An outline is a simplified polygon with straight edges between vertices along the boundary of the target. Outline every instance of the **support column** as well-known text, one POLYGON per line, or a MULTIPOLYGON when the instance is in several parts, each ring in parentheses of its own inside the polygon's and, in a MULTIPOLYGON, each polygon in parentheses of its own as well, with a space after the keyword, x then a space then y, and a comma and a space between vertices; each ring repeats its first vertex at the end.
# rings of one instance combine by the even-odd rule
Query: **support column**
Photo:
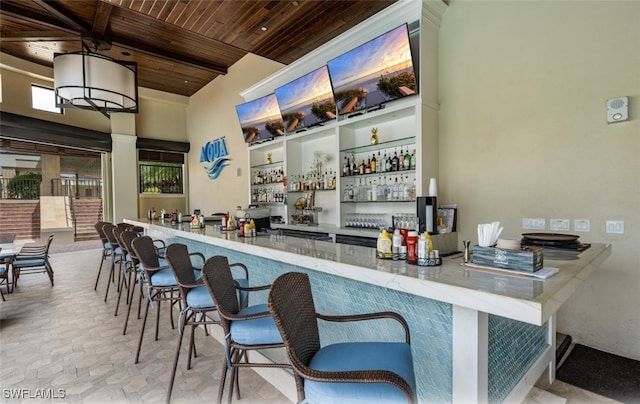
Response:
POLYGON ((112 204, 113 212, 112 217, 115 224, 121 222, 126 218, 137 218, 138 214, 137 169, 136 141, 137 137, 128 135, 116 134, 112 134, 112 152, 111 171, 113 199, 112 204))
MULTIPOLYGON (((54 179, 60 178, 61 173, 60 164, 60 156, 56 155, 42 154, 41 157, 41 170, 42 176, 41 189, 40 196, 60 196, 58 195, 54 195, 52 187, 52 181, 54 179)), ((59 183, 53 185, 59 187, 63 184, 59 183)))
POLYGON ((488 314, 464 307, 453 305, 453 403, 474 403, 483 404, 488 402, 488 314))

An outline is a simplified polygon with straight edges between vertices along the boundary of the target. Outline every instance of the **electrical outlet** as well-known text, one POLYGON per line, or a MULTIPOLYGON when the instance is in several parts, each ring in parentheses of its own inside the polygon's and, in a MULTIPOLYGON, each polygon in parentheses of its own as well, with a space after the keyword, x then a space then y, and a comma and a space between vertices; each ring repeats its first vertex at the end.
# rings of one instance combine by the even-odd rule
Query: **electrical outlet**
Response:
POLYGON ((526 230, 545 230, 546 224, 546 220, 543 218, 523 218, 522 221, 522 228, 526 230))
POLYGON ((568 219, 550 219, 550 230, 555 231, 569 231, 570 229, 570 220, 568 219))
POLYGON ((619 234, 624 234, 624 221, 614 220, 607 220, 606 223, 606 233, 619 234))
POLYGON ((588 219, 574 219, 574 231, 579 232, 589 232, 590 230, 590 220, 588 219))

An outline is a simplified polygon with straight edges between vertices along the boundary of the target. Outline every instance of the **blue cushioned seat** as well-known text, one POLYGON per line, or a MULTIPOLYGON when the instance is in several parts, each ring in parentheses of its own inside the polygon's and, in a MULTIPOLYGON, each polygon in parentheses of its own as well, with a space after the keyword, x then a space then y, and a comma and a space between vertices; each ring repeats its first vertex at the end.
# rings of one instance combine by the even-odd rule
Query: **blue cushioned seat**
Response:
POLYGON ((190 308, 198 309, 214 307, 214 303, 208 291, 204 285, 192 289, 187 293, 186 300, 187 303, 190 308))
POLYGON ((107 242, 104 243, 103 246, 104 249, 111 249, 111 243, 107 241, 107 242))
POLYGON ((22 268, 31 267, 44 266, 46 261, 42 258, 33 258, 31 259, 25 259, 15 260, 12 264, 14 268, 22 268))
POLYGON ((153 273, 150 281, 152 286, 157 286, 161 287, 166 286, 176 286, 177 282, 175 276, 170 268, 165 268, 153 273))
MULTIPOLYGON (((322 371, 339 371, 372 370, 376 369, 392 371, 402 377, 411 387, 415 393, 416 385, 410 347, 407 343, 366 342, 334 344, 321 348, 310 361, 309 365, 311 369, 322 371)), ((390 384, 384 383, 363 384, 359 383, 330 383, 305 380, 305 398, 310 403, 335 403, 339 402, 360 403, 406 403, 407 399, 404 393, 399 389, 390 384)))
MULTIPOLYGON (((266 317, 237 321, 232 321, 230 328, 232 340, 240 344, 247 345, 278 344, 283 342, 279 331, 272 317, 268 316, 266 317)), ((260 304, 245 308, 239 311, 236 315, 245 315, 263 312, 268 312, 268 304, 260 304)))

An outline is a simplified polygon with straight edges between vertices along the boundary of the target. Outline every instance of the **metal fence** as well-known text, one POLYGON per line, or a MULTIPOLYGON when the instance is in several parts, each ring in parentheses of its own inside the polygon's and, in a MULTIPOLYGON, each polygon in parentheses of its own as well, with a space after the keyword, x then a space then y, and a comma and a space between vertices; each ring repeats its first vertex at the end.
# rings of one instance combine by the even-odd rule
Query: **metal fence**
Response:
POLYGON ((40 199, 40 187, 41 179, 9 178, 0 178, 0 199, 34 200, 40 199))
POLYGON ((183 169, 182 165, 154 164, 140 163, 139 168, 140 172, 139 183, 139 189, 140 193, 182 194, 184 192, 183 187, 184 182, 183 177, 183 169))
MULTIPOLYGON (((55 178, 47 182, 42 190, 46 195, 55 196, 68 196, 76 199, 89 198, 102 198, 102 179, 76 178, 55 178)), ((40 198, 41 194, 41 179, 30 179, 12 178, 10 179, 0 178, 0 199, 29 200, 36 200, 40 198)))
POLYGON ((55 178, 50 180, 49 189, 44 191, 49 191, 49 195, 54 196, 68 196, 76 199, 93 198, 101 198, 102 194, 102 179, 84 178, 55 178))

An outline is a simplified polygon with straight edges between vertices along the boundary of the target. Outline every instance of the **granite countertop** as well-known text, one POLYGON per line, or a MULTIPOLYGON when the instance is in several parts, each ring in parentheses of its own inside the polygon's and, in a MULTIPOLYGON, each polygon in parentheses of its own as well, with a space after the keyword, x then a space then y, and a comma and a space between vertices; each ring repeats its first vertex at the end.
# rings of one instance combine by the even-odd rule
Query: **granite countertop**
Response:
POLYGON ((545 255, 544 266, 560 268, 560 272, 547 280, 463 268, 461 254, 443 258, 443 265, 435 267, 420 267, 399 261, 377 259, 375 248, 358 246, 270 234, 261 234, 253 238, 238 237, 237 232, 220 232, 207 225, 204 229, 191 229, 188 223, 176 225, 158 222, 150 223, 144 219, 124 221, 144 227, 151 236, 160 238, 181 237, 266 258, 384 287, 537 325, 543 325, 584 281, 611 253, 610 245, 594 244, 584 252, 545 255), (303 261, 300 256, 306 257, 303 261))

